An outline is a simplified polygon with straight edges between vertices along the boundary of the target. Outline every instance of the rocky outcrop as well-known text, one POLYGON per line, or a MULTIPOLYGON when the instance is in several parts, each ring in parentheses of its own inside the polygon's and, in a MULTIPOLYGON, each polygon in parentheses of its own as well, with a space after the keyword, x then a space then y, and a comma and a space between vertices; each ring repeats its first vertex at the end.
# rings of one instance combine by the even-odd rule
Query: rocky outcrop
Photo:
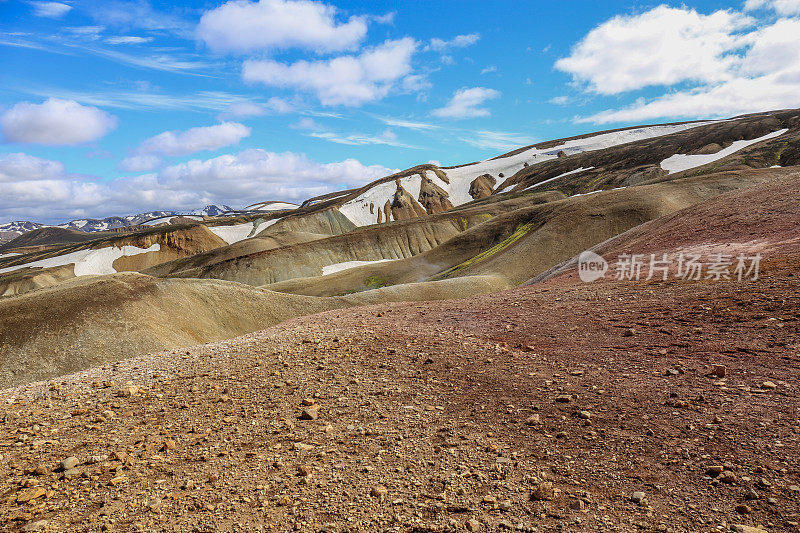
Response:
POLYGON ((477 177, 470 183, 469 194, 474 199, 479 199, 487 197, 493 193, 496 182, 496 179, 489 174, 484 174, 477 177))
POLYGON ((417 202, 402 186, 399 179, 396 181, 397 189, 390 205, 392 220, 404 220, 416 218, 427 215, 426 209, 417 202))
POLYGON ((425 209, 428 214, 433 214, 442 212, 447 210, 453 208, 453 204, 450 202, 448 193, 443 189, 435 184, 421 172, 422 179, 418 201, 421 206, 425 209))

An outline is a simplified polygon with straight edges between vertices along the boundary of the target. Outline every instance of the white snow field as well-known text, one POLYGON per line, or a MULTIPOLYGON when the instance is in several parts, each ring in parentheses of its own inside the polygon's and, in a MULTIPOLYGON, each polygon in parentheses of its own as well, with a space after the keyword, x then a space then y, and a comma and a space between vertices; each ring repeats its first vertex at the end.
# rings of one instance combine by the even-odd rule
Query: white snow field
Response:
POLYGON ((661 168, 665 170, 670 174, 687 170, 705 165, 721 159, 753 144, 780 136, 788 131, 788 129, 781 129, 755 139, 735 141, 728 147, 712 154, 694 155, 675 154, 661 162, 661 168))
POLYGON ((255 236, 263 230, 272 225, 278 222, 281 218, 264 221, 259 219, 253 222, 249 222, 241 224, 224 226, 218 226, 208 227, 208 229, 225 241, 228 245, 255 236))
POLYGON ((74 264, 74 276, 98 275, 111 274, 118 272, 113 268, 113 262, 121 257, 137 255, 143 253, 160 251, 160 244, 156 243, 147 248, 141 248, 134 246, 124 246, 120 248, 113 246, 97 249, 90 249, 80 250, 59 256, 35 261, 21 265, 17 265, 0 269, 0 274, 28 267, 35 267, 48 268, 70 264, 74 264))
MULTIPOLYGON (((527 164, 532 165, 556 158, 560 151, 570 154, 597 150, 674 133, 713 123, 714 121, 694 123, 636 128, 622 131, 601 134, 581 139, 570 140, 551 148, 544 149, 530 148, 512 156, 490 159, 454 168, 441 167, 450 183, 445 183, 431 171, 425 171, 425 176, 448 193, 450 201, 455 207, 473 200, 469 193, 470 184, 476 177, 489 173, 497 180, 496 190, 504 189, 503 182, 512 176, 527 164), (503 173, 504 177, 500 179, 499 173, 503 173)), ((392 199, 396 191, 394 180, 376 185, 341 206, 338 210, 359 227, 378 223, 378 207, 382 212, 386 202, 392 199)), ((419 174, 400 179, 402 185, 414 199, 418 198, 421 181, 419 174)))
POLYGON ((20 253, 8 253, 4 254, 0 254, 0 259, 16 256, 23 255, 20 253))
POLYGON ((323 275, 326 275, 364 265, 392 261, 392 259, 381 259, 383 260, 361 261, 351 261, 345 262, 329 265, 322 267, 322 271, 323 275))
POLYGON ((592 167, 588 167, 584 168, 583 167, 570 171, 561 174, 557 176, 543 181, 530 186, 523 190, 528 190, 532 189, 561 178, 567 176, 594 169, 593 165, 592 167))

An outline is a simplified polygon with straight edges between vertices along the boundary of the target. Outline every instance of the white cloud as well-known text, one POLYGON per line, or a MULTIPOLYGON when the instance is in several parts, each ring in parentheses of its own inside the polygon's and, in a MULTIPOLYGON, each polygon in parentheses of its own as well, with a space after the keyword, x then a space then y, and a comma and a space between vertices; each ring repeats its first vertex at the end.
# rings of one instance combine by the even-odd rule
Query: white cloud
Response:
POLYGON ((59 177, 64 174, 64 165, 60 162, 43 159, 23 153, 12 153, 8 154, 0 154, 0 182, 4 183, 9 182, 50 179, 59 177))
POLYGON ((159 166, 162 160, 160 156, 142 154, 144 155, 131 155, 123 159, 118 165, 118 169, 128 172, 141 172, 153 170, 159 166))
POLYGON ((760 9, 769 9, 774 10, 778 15, 787 16, 796 15, 800 14, 800 0, 747 0, 744 9, 750 11, 760 9))
POLYGON ((318 131, 324 129, 321 125, 309 117, 302 118, 296 123, 290 126, 291 128, 301 130, 316 130, 318 131))
POLYGON ((392 118, 393 117, 380 117, 379 115, 378 119, 390 126, 406 128, 408 129, 424 131, 429 130, 436 130, 441 129, 441 126, 432 124, 409 120, 392 118))
POLYGON ((151 37, 129 36, 115 36, 106 38, 105 41, 110 44, 140 44, 149 42, 154 39, 151 37))
POLYGON ((635 40, 644 33, 654 29, 653 21, 663 15, 662 25, 667 29, 674 20, 674 9, 661 6, 639 16, 625 18, 626 23, 620 26, 617 17, 593 30, 574 50, 570 60, 581 57, 582 45, 590 40, 599 51, 603 41, 590 36, 604 35, 608 42, 609 53, 616 54, 612 62, 608 57, 597 63, 579 63, 588 68, 572 73, 578 78, 587 81, 589 91, 603 94, 624 92, 655 84, 671 87, 688 82, 689 88, 673 89, 663 95, 648 99, 640 98, 627 107, 606 110, 577 120, 595 123, 632 122, 669 117, 718 117, 776 109, 798 107, 800 100, 800 18, 780 18, 767 22, 759 21, 742 31, 744 14, 722 11, 706 16, 684 8, 684 21, 706 21, 704 25, 693 25, 686 42, 666 30, 668 37, 650 34, 649 39, 662 43, 659 49, 648 50, 652 57, 644 61, 637 50, 626 55, 618 44, 623 41, 630 47, 647 46, 635 40), (719 20, 740 21, 725 29, 719 20), (620 28, 624 26, 628 30, 608 33, 609 28, 620 28), (690 53, 681 50, 686 45, 697 57, 693 59, 690 53), (602 32, 595 34, 596 30, 611 25, 602 32))
POLYGON ((438 38, 431 39, 430 43, 426 49, 435 50, 433 51, 442 52, 451 48, 460 48, 469 46, 476 43, 480 38, 480 33, 472 33, 470 34, 459 35, 450 40, 445 40, 438 38))
POLYGON ((483 75, 484 74, 495 72, 497 71, 497 67, 495 66, 488 66, 484 68, 483 68, 480 73, 483 75))
POLYGON ((639 15, 615 17, 593 29, 572 49, 570 56, 558 60, 554 67, 572 75, 576 81, 587 83, 591 91, 606 95, 616 94, 649 86, 667 86, 685 81, 718 82, 730 79, 730 70, 739 59, 731 51, 744 44, 735 32, 752 24, 752 19, 734 11, 718 11, 705 16, 692 9, 667 7, 662 5, 639 15))
POLYGON ((380 177, 391 174, 393 170, 377 165, 367 166, 353 159, 330 163, 318 163, 304 155, 290 152, 275 153, 257 149, 251 149, 206 160, 195 160, 168 167, 159 172, 101 182, 96 178, 65 173, 63 165, 59 162, 43 160, 24 154, 0 155, 0 180, 3 190, 0 200, 0 222, 8 220, 28 220, 56 223, 79 217, 99 217, 148 211, 156 209, 174 210, 194 208, 212 203, 222 203, 237 206, 273 199, 298 202, 317 195, 362 185, 380 177))
POLYGON ((226 120, 232 118, 245 118, 265 115, 269 113, 282 114, 288 113, 294 110, 294 106, 290 102, 278 97, 271 97, 266 103, 262 104, 249 101, 235 102, 231 104, 226 111, 217 117, 221 120, 226 120))
POLYGON ((419 147, 407 144, 399 141, 396 134, 392 131, 388 129, 378 135, 364 134, 360 133, 347 135, 341 135, 336 133, 324 131, 315 131, 308 134, 308 136, 322 139, 339 144, 350 145, 382 145, 414 149, 419 149, 419 147))
POLYGON ((487 149, 501 151, 509 151, 524 146, 535 144, 537 140, 521 134, 514 133, 483 130, 472 132, 467 136, 461 138, 462 141, 482 149, 487 149))
POLYGON ((486 100, 498 98, 501 93, 493 89, 481 87, 475 87, 473 88, 462 88, 456 91, 453 96, 445 107, 433 111, 432 114, 439 117, 459 119, 489 116, 490 110, 480 107, 486 100))
POLYGON ((115 128, 117 124, 117 118, 95 107, 82 105, 73 100, 65 100, 50 98, 41 104, 22 102, 15 105, 0 116, 0 128, 6 141, 32 143, 51 145, 72 145, 97 140, 115 128))
POLYGON ((365 17, 351 17, 347 22, 339 23, 336 19, 337 9, 333 6, 310 0, 262 0, 255 2, 244 0, 233 0, 203 14, 196 31, 198 37, 211 48, 218 51, 245 52, 256 50, 299 48, 328 52, 354 49, 366 37, 367 25, 365 17))
POLYGON ((337 105, 358 106, 368 102, 379 100, 386 96, 396 83, 411 72, 411 58, 418 44, 410 37, 397 40, 388 41, 378 46, 366 49, 358 55, 340 56, 329 60, 309 61, 299 61, 289 65, 272 60, 246 60, 243 66, 243 77, 245 81, 260 83, 270 86, 291 88, 313 92, 323 105, 337 105))
POLYGON ((41 17, 55 18, 59 18, 63 16, 71 10, 72 10, 72 6, 61 2, 45 1, 35 1, 30 3, 34 10, 34 14, 41 17))
POLYGON ((251 128, 235 122, 227 122, 216 125, 204 127, 195 127, 182 132, 174 131, 166 131, 143 141, 134 151, 136 155, 180 156, 206 150, 213 150, 235 144, 251 134, 251 128))

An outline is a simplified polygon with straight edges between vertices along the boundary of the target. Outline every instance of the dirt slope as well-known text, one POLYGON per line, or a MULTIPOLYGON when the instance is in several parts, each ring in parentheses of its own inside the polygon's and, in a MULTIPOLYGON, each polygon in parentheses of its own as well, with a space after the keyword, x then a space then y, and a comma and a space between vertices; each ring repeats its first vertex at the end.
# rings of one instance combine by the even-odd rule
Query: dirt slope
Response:
POLYGON ((797 531, 800 473, 800 427, 797 416, 800 344, 797 254, 766 263, 763 277, 754 283, 606 282, 588 285, 564 279, 464 301, 382 305, 301 318, 238 340, 135 359, 58 380, 2 393, 5 413, 0 429, 5 474, 0 481, 0 519, 12 529, 43 520, 52 530, 144 530, 405 531, 523 530, 708 532, 729 530, 730 524, 764 525, 771 531, 797 531), (76 456, 76 467, 65 475, 51 470, 67 457, 76 456), (302 420, 303 402, 318 404, 317 420, 302 420), (710 377, 713 364, 727 367, 724 379, 710 377))

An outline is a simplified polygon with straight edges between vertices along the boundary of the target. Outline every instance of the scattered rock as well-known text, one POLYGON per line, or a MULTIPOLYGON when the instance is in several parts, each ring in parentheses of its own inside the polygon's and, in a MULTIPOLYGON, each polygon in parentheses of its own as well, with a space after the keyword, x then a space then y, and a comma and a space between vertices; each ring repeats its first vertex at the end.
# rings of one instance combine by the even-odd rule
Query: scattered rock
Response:
POLYGON ((733 484, 737 482, 737 478, 736 474, 730 471, 726 470, 720 474, 718 479, 723 483, 729 484, 733 484))
POLYGON ((752 508, 749 506, 745 504, 738 504, 735 509, 737 513, 742 514, 749 514, 752 512, 752 508))
POLYGON ((706 474, 711 477, 717 477, 724 472, 724 467, 721 465, 712 465, 707 468, 706 474))
POLYGON ((136 395, 140 392, 140 388, 138 386, 131 383, 121 386, 117 392, 117 396, 122 397, 131 397, 136 395))
POLYGON ((725 365, 715 364, 711 366, 711 375, 715 377, 722 378, 726 377, 727 373, 727 368, 725 365))
POLYGON ((24 490, 17 495, 16 500, 19 503, 26 503, 41 497, 46 494, 46 489, 42 487, 36 487, 24 490))
POLYGON ((732 531, 738 533, 768 533, 766 530, 761 528, 745 525, 736 524, 731 527, 732 531))
POLYGON ((643 504, 646 500, 646 494, 642 491, 635 491, 630 498, 631 501, 637 504, 643 504))
POLYGON ((312 405, 303 409, 299 418, 301 420, 314 420, 318 419, 319 415, 319 409, 318 405, 312 405))
POLYGON ((538 425, 541 423, 540 416, 539 414, 533 414, 525 420, 525 424, 531 426, 538 425))
POLYGON ((477 532, 481 531, 482 527, 482 524, 478 521, 474 519, 469 519, 471 520, 467 520, 466 524, 465 524, 467 531, 473 532, 477 532))
POLYGON ((581 419, 588 420, 592 417, 591 412, 584 410, 578 412, 578 417, 581 419))
POLYGON ((572 395, 568 394, 562 394, 555 397, 555 402, 560 403, 569 403, 572 399, 572 395))
POLYGON ((78 458, 74 456, 70 456, 61 461, 60 468, 63 472, 68 470, 73 469, 78 466, 80 462, 78 458))
POLYGON ((536 488, 531 495, 532 500, 542 501, 546 501, 553 500, 555 493, 554 485, 550 482, 541 482, 536 488))
POLYGON ((761 388, 769 390, 775 389, 778 387, 777 386, 774 382, 770 381, 766 381, 761 384, 761 388))
POLYGON ((383 485, 376 485, 372 487, 370 494, 373 495, 372 496, 382 500, 386 497, 388 493, 388 489, 383 485))
POLYGON ((22 532, 27 533, 41 531, 47 528, 49 524, 49 520, 43 519, 39 520, 26 524, 21 530, 22 532))
POLYGON ((312 467, 309 465, 301 465, 297 467, 297 472, 299 476, 303 477, 307 477, 312 475, 313 471, 312 467))

